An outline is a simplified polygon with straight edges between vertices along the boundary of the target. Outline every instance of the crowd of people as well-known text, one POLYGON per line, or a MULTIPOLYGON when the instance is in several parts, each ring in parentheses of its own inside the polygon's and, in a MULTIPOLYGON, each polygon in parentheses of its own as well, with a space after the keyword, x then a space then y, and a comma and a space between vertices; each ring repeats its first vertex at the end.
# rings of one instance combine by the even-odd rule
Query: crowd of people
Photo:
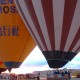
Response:
POLYGON ((53 71, 52 77, 50 73, 47 74, 47 80, 70 80, 71 78, 70 72, 68 71, 63 71, 55 70, 57 71, 53 71))

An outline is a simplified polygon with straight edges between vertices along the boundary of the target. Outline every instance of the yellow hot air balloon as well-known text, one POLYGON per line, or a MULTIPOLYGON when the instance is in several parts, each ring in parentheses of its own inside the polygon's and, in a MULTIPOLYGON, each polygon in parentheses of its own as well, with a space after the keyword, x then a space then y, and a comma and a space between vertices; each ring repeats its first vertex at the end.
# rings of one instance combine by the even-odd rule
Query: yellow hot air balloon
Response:
POLYGON ((6 1, 1 0, 0 3, 0 57, 1 59, 4 63, 8 69, 9 70, 11 70, 11 68, 15 68, 20 66, 20 65, 24 60, 30 53, 33 49, 35 46, 36 45, 33 39, 29 33, 20 17, 20 16, 15 6, 14 1, 15 0, 4 0, 6 1))

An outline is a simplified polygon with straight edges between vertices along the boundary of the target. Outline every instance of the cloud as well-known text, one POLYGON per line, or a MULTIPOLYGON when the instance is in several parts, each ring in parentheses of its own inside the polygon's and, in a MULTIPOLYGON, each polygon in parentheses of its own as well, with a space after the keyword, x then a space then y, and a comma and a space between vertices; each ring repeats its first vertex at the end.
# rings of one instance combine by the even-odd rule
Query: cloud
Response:
POLYGON ((31 67, 35 66, 39 67, 37 66, 42 66, 47 64, 47 62, 43 60, 44 61, 33 61, 27 62, 24 64, 22 65, 24 66, 28 66, 26 67, 30 66, 28 67, 32 66, 31 67))
POLYGON ((39 48, 36 46, 35 48, 29 55, 22 64, 21 66, 25 66, 30 67, 37 66, 37 67, 46 65, 47 64, 48 65, 46 60, 39 48))

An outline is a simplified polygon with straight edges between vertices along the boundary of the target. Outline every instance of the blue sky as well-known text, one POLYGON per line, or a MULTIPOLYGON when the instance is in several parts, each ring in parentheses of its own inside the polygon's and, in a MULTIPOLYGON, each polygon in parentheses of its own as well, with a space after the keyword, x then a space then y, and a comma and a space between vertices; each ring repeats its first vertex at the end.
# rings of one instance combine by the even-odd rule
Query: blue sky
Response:
MULTIPOLYGON (((12 72, 17 73, 30 73, 34 71, 38 71, 47 70, 51 70, 51 67, 50 69, 45 58, 39 48, 36 46, 34 49, 24 61, 19 68, 15 69, 12 69, 12 72)), ((76 68, 74 69, 80 68, 80 61, 79 63, 80 59, 80 53, 77 53, 79 54, 74 57, 76 58, 73 58, 73 60, 69 62, 69 63, 64 66, 64 68, 76 68)))

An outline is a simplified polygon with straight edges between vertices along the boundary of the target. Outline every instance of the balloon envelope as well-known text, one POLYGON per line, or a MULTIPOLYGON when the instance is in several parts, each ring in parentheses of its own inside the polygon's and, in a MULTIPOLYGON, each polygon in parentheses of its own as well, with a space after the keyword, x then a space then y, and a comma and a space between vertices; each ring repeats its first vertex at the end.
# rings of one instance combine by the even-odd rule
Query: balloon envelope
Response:
POLYGON ((21 18, 20 17, 20 16, 15 6, 14 1, 15 0, 10 0, 8 1, 2 1, 0 4, 0 11, 1 9, 0 14, 0 57, 1 59, 9 70, 11 70, 11 68, 15 68, 20 66, 20 65, 24 60, 30 53, 32 51, 36 44, 35 43, 33 39, 26 28, 21 18))
POLYGON ((42 51, 42 52, 46 59, 48 63, 51 68, 58 68, 63 66, 69 61, 73 59, 76 54, 77 54, 80 49, 80 18, 80 0, 15 0, 16 5, 24 22, 26 26, 29 30, 32 35, 42 51))

